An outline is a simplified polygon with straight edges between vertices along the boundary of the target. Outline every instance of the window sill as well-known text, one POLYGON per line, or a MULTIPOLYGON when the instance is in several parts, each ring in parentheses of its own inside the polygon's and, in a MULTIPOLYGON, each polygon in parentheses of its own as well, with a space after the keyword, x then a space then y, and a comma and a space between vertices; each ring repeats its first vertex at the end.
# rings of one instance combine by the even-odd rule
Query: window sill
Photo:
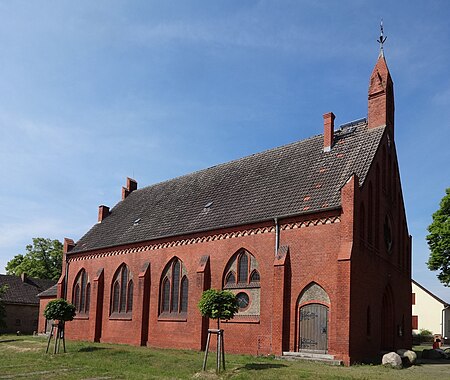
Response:
POLYGON ((74 318, 74 320, 89 320, 89 315, 78 314, 80 315, 76 315, 74 318))
POLYGON ((109 320, 132 320, 132 316, 131 313, 114 313, 109 316, 109 320))
POLYGON ((162 314, 158 316, 158 321, 171 322, 187 322, 187 315, 185 314, 172 314, 166 313, 168 314, 162 314))

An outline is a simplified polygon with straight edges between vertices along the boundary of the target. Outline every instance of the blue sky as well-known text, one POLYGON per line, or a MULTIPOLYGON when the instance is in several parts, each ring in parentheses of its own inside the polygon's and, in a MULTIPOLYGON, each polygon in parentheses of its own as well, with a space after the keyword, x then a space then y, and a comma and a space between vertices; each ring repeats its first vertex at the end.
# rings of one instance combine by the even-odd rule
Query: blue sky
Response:
POLYGON ((338 125, 367 115, 367 93, 369 77, 378 56, 379 21, 383 17, 387 39, 385 53, 395 87, 396 109, 396 141, 410 232, 413 236, 413 278, 449 303, 450 289, 443 287, 425 265, 429 253, 425 239, 431 218, 450 183, 449 153, 450 121, 450 2, 445 0, 380 2, 364 1, 165 1, 0 1, 0 273, 14 255, 24 252, 33 237, 70 238, 77 240, 97 221, 98 204, 113 206, 120 200, 120 192, 127 176, 135 177, 140 187, 267 149, 323 133, 323 113, 334 111, 338 125))

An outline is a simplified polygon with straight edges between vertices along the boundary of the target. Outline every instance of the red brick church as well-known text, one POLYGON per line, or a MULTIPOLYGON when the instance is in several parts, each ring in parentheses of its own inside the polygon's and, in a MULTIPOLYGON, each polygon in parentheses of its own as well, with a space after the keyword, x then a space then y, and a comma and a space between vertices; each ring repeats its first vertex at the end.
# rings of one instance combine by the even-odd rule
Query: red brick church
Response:
POLYGON ((411 238, 408 233, 394 137, 394 98, 393 83, 382 51, 371 74, 368 95, 368 117, 334 128, 334 113, 324 114, 323 134, 139 189, 135 180, 128 178, 119 203, 111 209, 99 206, 98 221, 77 243, 65 238, 63 274, 58 284, 58 295, 65 297, 77 307, 77 317, 66 326, 69 339, 200 350, 205 348, 208 327, 214 328, 215 323, 201 317, 197 305, 203 291, 210 288, 228 289, 237 295, 240 308, 235 318, 224 323, 226 352, 280 355, 284 352, 325 353, 348 364, 376 357, 379 351, 411 347, 411 238))

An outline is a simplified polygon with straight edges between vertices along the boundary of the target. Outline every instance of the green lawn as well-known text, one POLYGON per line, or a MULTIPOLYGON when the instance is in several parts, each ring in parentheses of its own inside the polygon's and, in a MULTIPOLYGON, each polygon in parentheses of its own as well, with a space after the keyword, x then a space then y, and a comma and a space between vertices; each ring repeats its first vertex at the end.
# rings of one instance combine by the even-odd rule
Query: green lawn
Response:
POLYGON ((0 379, 88 379, 92 380, 121 379, 152 379, 156 378, 189 379, 325 379, 394 379, 399 380, 445 378, 450 372, 450 365, 424 365, 398 370, 376 366, 333 367, 322 364, 297 361, 288 361, 272 358, 241 355, 226 355, 227 370, 217 377, 214 372, 215 357, 213 353, 208 360, 208 371, 201 372, 203 353, 194 351, 152 349, 144 347, 130 347, 132 346, 67 341, 67 354, 45 354, 46 338, 26 336, 0 336, 0 379))

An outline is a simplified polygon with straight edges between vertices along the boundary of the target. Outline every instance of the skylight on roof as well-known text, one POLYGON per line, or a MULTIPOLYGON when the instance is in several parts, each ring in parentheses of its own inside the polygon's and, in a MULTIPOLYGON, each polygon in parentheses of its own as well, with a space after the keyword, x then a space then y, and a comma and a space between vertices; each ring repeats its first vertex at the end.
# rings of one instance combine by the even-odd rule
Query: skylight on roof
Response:
POLYGON ((135 226, 139 224, 141 220, 141 218, 139 218, 135 220, 133 224, 134 226, 135 224, 135 226))
POLYGON ((213 203, 213 201, 209 202, 203 207, 206 209, 211 207, 213 203))

